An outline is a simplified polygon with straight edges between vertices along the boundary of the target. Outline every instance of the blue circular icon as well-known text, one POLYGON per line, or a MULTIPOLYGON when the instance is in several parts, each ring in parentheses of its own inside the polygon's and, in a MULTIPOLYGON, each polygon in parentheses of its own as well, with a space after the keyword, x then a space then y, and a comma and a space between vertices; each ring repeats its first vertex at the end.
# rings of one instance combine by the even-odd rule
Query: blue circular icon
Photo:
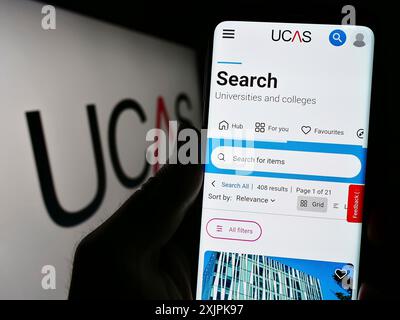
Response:
POLYGON ((334 30, 330 33, 329 38, 330 43, 335 46, 342 46, 346 41, 346 36, 345 32, 339 29, 335 29, 337 30, 334 30))

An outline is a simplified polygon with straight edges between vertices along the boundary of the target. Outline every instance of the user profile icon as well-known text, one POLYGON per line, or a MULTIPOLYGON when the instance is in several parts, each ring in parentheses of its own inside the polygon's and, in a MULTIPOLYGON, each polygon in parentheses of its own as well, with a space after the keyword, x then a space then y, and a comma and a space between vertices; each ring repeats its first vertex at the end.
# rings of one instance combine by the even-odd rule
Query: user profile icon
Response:
POLYGON ((361 33, 357 33, 355 37, 356 40, 353 43, 353 45, 357 47, 361 47, 365 46, 364 37, 365 36, 361 33))

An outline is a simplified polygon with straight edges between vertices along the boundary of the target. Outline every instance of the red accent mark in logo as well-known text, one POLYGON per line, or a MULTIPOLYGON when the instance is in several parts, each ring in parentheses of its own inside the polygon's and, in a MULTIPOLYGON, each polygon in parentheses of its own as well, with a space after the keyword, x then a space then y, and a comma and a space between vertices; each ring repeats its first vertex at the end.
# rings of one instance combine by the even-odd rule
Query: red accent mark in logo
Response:
MULTIPOLYGON (((169 141, 173 141, 174 137, 174 133, 169 130, 169 121, 170 119, 163 97, 159 96, 157 100, 156 119, 156 129, 161 129, 162 121, 163 120, 169 135, 169 141)), ((159 169, 160 165, 157 161, 157 163, 153 165, 153 171, 154 175, 159 169)), ((155 152, 155 156, 158 157, 158 155, 159 149, 157 148, 155 152)), ((156 146, 160 145, 159 144, 159 138, 156 143, 156 146)))
POLYGON ((297 35, 297 37, 298 37, 300 42, 302 42, 302 41, 299 31, 296 31, 292 39, 292 41, 293 43, 297 35))

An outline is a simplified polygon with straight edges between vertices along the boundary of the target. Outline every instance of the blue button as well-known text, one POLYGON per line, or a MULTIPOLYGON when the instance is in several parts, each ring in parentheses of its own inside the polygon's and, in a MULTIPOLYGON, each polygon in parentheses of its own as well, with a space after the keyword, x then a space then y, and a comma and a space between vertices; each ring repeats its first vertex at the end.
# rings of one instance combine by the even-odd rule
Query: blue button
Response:
POLYGON ((337 30, 334 30, 330 33, 329 38, 330 43, 335 46, 342 46, 346 41, 346 36, 345 32, 339 29, 335 29, 337 30))

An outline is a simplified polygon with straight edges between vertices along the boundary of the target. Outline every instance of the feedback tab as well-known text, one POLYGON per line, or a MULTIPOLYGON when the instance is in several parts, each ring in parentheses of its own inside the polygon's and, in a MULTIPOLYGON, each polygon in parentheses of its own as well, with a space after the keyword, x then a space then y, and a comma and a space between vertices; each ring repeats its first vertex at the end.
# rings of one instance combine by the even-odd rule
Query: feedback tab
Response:
POLYGON ((364 185, 350 185, 349 188, 348 198, 347 215, 347 221, 353 223, 361 223, 362 221, 362 216, 364 196, 364 185))

